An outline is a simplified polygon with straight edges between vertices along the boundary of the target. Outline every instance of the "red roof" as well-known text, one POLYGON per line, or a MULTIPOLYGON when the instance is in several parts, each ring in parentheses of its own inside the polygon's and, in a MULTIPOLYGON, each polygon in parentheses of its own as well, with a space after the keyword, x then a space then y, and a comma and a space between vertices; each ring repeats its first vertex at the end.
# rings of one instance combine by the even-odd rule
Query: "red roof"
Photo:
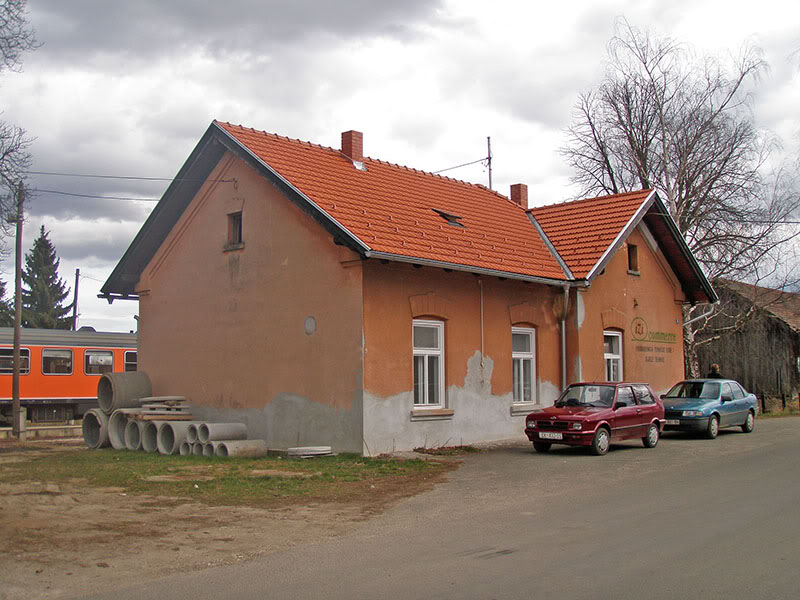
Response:
POLYGON ((365 245, 370 251, 547 279, 565 280, 566 276, 522 208, 505 197, 484 187, 364 157, 365 171, 357 169, 351 160, 337 150, 227 123, 215 122, 240 144, 265 163, 365 245), (451 224, 438 211, 461 217, 454 220, 464 227, 451 224))
POLYGON ((535 218, 562 258, 576 278, 585 278, 598 263, 617 237, 625 228, 653 191, 647 189, 637 191, 533 208, 529 211, 535 218))

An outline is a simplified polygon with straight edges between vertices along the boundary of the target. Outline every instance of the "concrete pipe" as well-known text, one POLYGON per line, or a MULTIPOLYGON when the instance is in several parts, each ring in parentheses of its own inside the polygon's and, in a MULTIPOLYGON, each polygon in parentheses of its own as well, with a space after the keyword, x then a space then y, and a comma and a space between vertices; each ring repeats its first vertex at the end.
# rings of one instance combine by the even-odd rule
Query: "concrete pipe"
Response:
POLYGON ((211 441, 203 444, 203 456, 211 457, 216 456, 216 450, 221 441, 211 441))
POLYGON ((265 440, 234 440, 232 441, 220 441, 215 451, 215 456, 228 457, 261 457, 267 455, 268 449, 265 440))
POLYGON ((205 444, 202 444, 204 443, 197 441, 199 442, 194 442, 192 445, 192 454, 196 456, 202 456, 203 454, 205 444))
POLYGON ((108 427, 108 435, 110 444, 114 449, 121 450, 126 449, 125 439, 124 435, 127 424, 132 415, 137 414, 142 411, 136 409, 118 409, 113 412, 109 418, 108 427))
POLYGON ((198 436, 197 431, 198 427, 202 425, 202 423, 193 423, 188 426, 186 437, 186 441, 191 444, 193 444, 198 441, 198 436))
POLYGON ((186 438, 187 431, 190 425, 197 422, 173 421, 165 421, 164 425, 157 431, 157 447, 160 454, 170 455, 179 453, 180 445, 186 438))
POLYGON ((193 444, 189 443, 189 442, 185 440, 180 443, 179 449, 179 455, 184 456, 192 455, 193 444))
POLYGON ((125 445, 128 450, 137 451, 142 449, 142 433, 145 422, 133 420, 129 420, 126 425, 124 433, 125 445))
POLYGON ((149 377, 145 372, 139 371, 131 372, 116 372, 104 373, 98 382, 97 397, 99 406, 106 414, 110 414, 117 409, 141 406, 140 399, 152 396, 152 385, 149 377))
POLYGON ((247 428, 245 424, 241 423, 206 423, 200 424, 197 428, 198 441, 205 443, 212 441, 247 440, 247 428))
POLYGON ((95 449, 110 446, 108 434, 108 415, 98 408, 92 408, 84 414, 82 425, 82 431, 84 440, 89 448, 95 449))
POLYGON ((142 429, 141 441, 142 448, 145 452, 152 453, 158 452, 157 441, 158 430, 168 421, 146 421, 142 429))

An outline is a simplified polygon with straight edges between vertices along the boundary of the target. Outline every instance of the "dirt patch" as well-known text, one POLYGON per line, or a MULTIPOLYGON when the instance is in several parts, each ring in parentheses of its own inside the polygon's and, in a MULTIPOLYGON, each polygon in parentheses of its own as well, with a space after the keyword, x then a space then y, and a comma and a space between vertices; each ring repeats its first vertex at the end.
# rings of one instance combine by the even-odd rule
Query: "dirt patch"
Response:
MULTIPOLYGON (((320 503, 307 498, 303 505, 293 504, 268 509, 222 506, 208 506, 171 497, 128 495, 122 487, 91 488, 78 478, 56 484, 39 481, 0 485, 0 600, 69 598, 123 587, 167 575, 249 560, 259 556, 346 533, 400 499, 426 490, 445 477, 443 473, 423 481, 389 477, 354 488, 332 502, 320 503)), ((44 445, 35 447, 3 444, 0 458, 16 463, 76 446, 44 445)), ((305 477, 308 473, 274 472, 253 472, 252 477, 305 477)), ((182 468, 169 477, 181 478, 188 474, 182 468)))

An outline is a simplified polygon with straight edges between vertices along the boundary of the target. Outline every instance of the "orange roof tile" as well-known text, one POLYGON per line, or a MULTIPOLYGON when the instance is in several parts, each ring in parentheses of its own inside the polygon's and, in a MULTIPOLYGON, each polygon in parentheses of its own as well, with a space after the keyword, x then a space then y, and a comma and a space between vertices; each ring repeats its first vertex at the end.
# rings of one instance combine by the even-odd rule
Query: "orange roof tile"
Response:
POLYGON ((651 193, 651 189, 637 191, 533 208, 529 210, 539 224, 575 277, 584 279, 598 263, 617 237, 631 220, 651 193))
POLYGON ((564 272, 539 235, 522 208, 505 197, 484 187, 364 157, 365 171, 357 170, 351 161, 338 150, 222 122, 215 122, 239 143, 264 162, 359 240, 371 251, 547 279, 565 280, 564 272), (433 209, 459 216, 462 227, 452 225, 433 209))

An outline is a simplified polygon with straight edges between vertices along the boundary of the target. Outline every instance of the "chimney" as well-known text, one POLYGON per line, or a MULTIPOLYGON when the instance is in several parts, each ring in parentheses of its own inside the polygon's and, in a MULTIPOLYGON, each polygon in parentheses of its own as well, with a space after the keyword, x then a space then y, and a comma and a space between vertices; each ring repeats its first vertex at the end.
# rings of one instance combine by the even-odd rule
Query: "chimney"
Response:
POLYGON ((341 133, 341 151, 353 161, 359 163, 363 163, 363 134, 358 131, 351 130, 341 133))
POLYGON ((527 185, 519 183, 517 184, 512 184, 510 190, 511 190, 510 197, 511 200, 519 205, 526 210, 528 209, 528 192, 527 185))

